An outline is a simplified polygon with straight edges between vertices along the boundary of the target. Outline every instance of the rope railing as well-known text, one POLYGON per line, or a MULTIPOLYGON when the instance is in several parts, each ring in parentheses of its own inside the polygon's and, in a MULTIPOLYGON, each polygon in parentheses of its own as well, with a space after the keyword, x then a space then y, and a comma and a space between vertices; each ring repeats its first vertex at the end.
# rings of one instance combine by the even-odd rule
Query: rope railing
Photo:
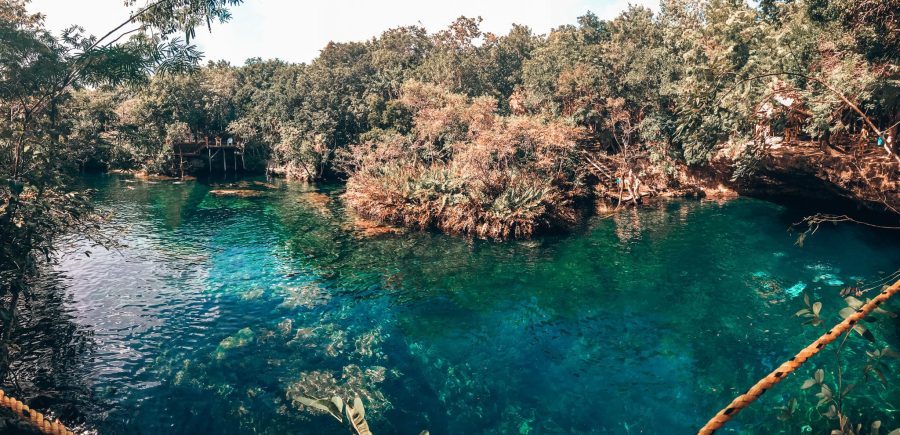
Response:
POLYGON ((43 414, 30 408, 20 401, 14 398, 7 396, 3 390, 0 390, 0 405, 9 409, 22 418, 32 424, 44 434, 53 435, 74 435, 74 433, 65 427, 62 423, 45 418, 43 414))
POLYGON ((722 428, 729 420, 760 397, 763 393, 772 387, 798 368, 810 358, 850 329, 888 299, 900 290, 900 280, 899 280, 862 306, 854 313, 846 318, 792 358, 784 363, 754 385, 745 393, 739 396, 707 422, 699 431, 699 435, 711 435, 718 429, 722 428))

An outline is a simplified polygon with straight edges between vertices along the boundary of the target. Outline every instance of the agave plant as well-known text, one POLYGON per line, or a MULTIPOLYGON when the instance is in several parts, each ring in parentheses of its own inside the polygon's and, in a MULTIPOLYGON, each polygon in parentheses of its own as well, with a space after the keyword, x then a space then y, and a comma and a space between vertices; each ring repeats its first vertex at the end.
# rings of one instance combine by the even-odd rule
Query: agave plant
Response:
POLYGON ((356 396, 353 401, 352 405, 347 403, 340 396, 334 396, 329 399, 317 399, 300 396, 297 400, 304 405, 325 412, 332 416, 344 425, 353 433, 357 435, 372 435, 365 418, 365 411, 360 397, 356 396))

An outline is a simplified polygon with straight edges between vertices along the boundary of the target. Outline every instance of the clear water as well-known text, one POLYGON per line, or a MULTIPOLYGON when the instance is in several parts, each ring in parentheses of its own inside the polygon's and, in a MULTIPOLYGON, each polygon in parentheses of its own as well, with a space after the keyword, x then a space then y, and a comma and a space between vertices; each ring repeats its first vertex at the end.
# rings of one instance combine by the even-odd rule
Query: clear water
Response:
MULTIPOLYGON (((523 242, 474 241, 423 232, 371 235, 357 228, 339 200, 340 186, 280 185, 262 198, 218 198, 206 183, 137 182, 107 175, 90 181, 101 208, 115 212, 115 228, 107 230, 126 244, 116 252, 93 249, 89 258, 71 251, 34 296, 44 300, 24 316, 26 324, 20 335, 26 357, 19 366, 22 388, 51 392, 40 398, 61 416, 100 433, 343 433, 337 420, 305 410, 292 400, 298 395, 360 394, 375 434, 574 433, 692 433, 735 396, 824 331, 793 316, 803 305, 801 291, 822 302, 826 324, 839 322, 839 282, 874 281, 900 268, 900 244, 891 235, 850 226, 823 229, 799 248, 786 228, 802 214, 771 203, 746 198, 726 202, 674 201, 591 221, 572 233, 523 242)), ((831 425, 815 411, 815 391, 799 391, 799 384, 820 366, 833 378, 835 355, 826 351, 731 423, 728 430, 743 433, 800 433, 807 424, 818 434, 831 425), (792 417, 779 421, 779 410, 793 397, 802 404, 792 417)), ((898 389, 872 379, 858 384, 846 406, 855 422, 882 420, 888 430, 900 425, 898 389)), ((860 379, 866 351, 886 344, 900 348, 900 322, 889 318, 868 324, 878 340, 877 346, 852 335, 844 352, 847 376, 860 379)))

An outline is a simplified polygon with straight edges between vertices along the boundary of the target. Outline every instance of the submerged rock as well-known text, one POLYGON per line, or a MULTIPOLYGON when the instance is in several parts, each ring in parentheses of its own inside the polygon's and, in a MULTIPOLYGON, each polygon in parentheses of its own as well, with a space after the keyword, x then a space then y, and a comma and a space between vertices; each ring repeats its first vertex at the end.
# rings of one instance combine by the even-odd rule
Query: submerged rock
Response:
POLYGON ((265 196, 265 192, 255 190, 245 189, 215 189, 208 192, 212 195, 219 196, 231 196, 243 198, 249 198, 260 197, 265 196))
POLYGON ((180 179, 175 177, 157 174, 152 174, 142 171, 138 171, 133 174, 135 178, 142 180, 153 181, 175 181, 180 179))
POLYGON ((240 330, 234 335, 226 338, 221 341, 214 354, 216 359, 223 359, 227 350, 243 347, 251 343, 255 340, 255 334, 248 326, 240 330))
POLYGON ((344 227, 348 230, 351 231, 355 234, 365 237, 375 237, 390 234, 401 234, 406 231, 404 229, 380 223, 376 221, 366 219, 358 217, 354 217, 351 223, 344 227))
POLYGON ((278 186, 275 185, 271 183, 259 181, 253 181, 253 185, 263 187, 269 189, 278 189, 278 186))
POLYGON ((722 200, 738 198, 739 194, 735 190, 720 183, 713 186, 705 186, 701 187, 705 199, 712 200, 722 200))
POLYGON ((836 275, 829 273, 824 273, 826 274, 821 274, 817 276, 813 279, 813 282, 820 282, 826 285, 833 286, 840 286, 844 285, 844 281, 840 280, 836 275))
POLYGON ((278 329, 283 337, 287 337, 291 334, 293 326, 293 321, 290 319, 285 319, 278 324, 278 329))
POLYGON ((820 272, 829 272, 836 271, 836 269, 832 266, 826 264, 819 263, 803 266, 808 270, 820 272))
POLYGON ((804 291, 807 286, 804 282, 801 281, 786 289, 785 288, 785 293, 793 298, 799 296, 804 291))
POLYGON ((256 288, 248 291, 240 295, 242 300, 254 300, 260 298, 264 294, 265 290, 261 288, 256 288))
POLYGON ((312 308, 327 303, 330 299, 330 294, 318 285, 314 283, 310 283, 299 287, 287 287, 285 290, 286 294, 283 301, 279 307, 292 309, 299 307, 312 308))
POLYGON ((384 357, 380 350, 380 344, 385 340, 381 332, 381 328, 376 328, 357 337, 354 342, 355 352, 361 356, 366 357, 384 357))

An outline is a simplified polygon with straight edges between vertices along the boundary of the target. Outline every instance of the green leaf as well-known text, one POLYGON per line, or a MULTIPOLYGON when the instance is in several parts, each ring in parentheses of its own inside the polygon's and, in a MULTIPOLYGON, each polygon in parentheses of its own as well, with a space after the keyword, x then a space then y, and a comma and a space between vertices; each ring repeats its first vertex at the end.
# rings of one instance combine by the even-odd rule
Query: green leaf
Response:
POLYGON ((343 402, 340 398, 336 396, 329 399, 316 399, 300 396, 297 398, 303 405, 325 412, 331 415, 339 421, 342 421, 342 414, 343 402))
POLYGON ((800 388, 803 390, 809 389, 817 383, 816 379, 811 378, 804 381, 800 388))
POLYGON ((844 389, 841 394, 841 397, 843 397, 847 396, 852 389, 855 388, 856 384, 854 383, 852 383, 847 386, 844 389))
POLYGON ((877 307, 872 311, 875 313, 885 315, 892 318, 896 318, 897 314, 879 307, 877 307))
POLYGON ((845 307, 839 311, 839 315, 843 318, 845 319, 856 313, 856 310, 850 307, 845 307))
POLYGON ((879 434, 879 430, 881 426, 881 421, 879 420, 875 420, 871 425, 869 435, 877 435, 879 434))
POLYGON ((874 336, 868 329, 861 325, 858 324, 853 327, 853 330, 869 341, 871 342, 875 342, 875 338, 874 336))
POLYGON ((849 296, 844 299, 848 306, 854 309, 858 309, 862 307, 864 303, 858 299, 852 296, 849 296))
POLYGON ((882 350, 881 355, 883 356, 887 356, 896 359, 900 359, 900 353, 896 352, 891 349, 887 347, 886 347, 882 350))
POLYGON ((365 419, 365 411, 361 400, 358 395, 354 400, 353 406, 344 406, 344 422, 349 425, 353 432, 359 435, 371 435, 371 432, 365 419))

